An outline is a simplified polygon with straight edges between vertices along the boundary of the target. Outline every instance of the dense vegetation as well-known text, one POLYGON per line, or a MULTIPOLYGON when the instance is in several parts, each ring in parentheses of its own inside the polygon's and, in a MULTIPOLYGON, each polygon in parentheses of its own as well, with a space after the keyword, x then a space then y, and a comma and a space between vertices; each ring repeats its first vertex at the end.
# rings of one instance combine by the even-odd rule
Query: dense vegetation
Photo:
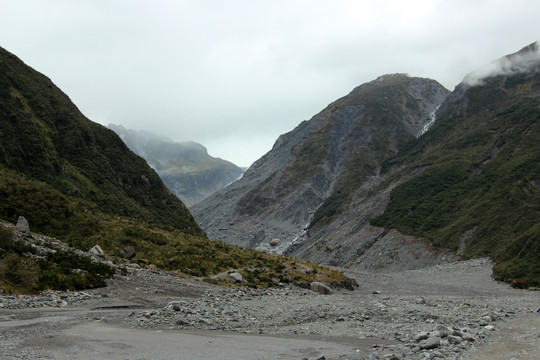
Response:
POLYGON ((59 251, 39 254, 35 248, 24 243, 20 240, 15 240, 13 231, 0 223, 0 284, 6 292, 32 292, 45 289, 66 290, 78 290, 105 286, 105 280, 116 272, 115 267, 102 263, 93 261, 88 257, 79 255, 70 251, 59 251))
MULTIPOLYGON (((111 256, 121 262, 130 261, 146 266, 155 266, 181 274, 205 278, 232 269, 239 269, 246 278, 248 286, 273 286, 278 281, 307 281, 312 278, 341 282, 345 279, 341 273, 286 257, 279 257, 210 240, 204 237, 186 232, 168 225, 149 224, 140 220, 100 212, 95 205, 63 194, 46 184, 0 166, 0 218, 15 222, 18 215, 24 214, 34 231, 38 231, 58 238, 80 249, 87 250, 98 244, 111 256), (128 246, 133 248, 137 254, 131 259, 126 259, 122 250, 128 246), (317 271, 307 273, 295 264, 302 264, 317 271)), ((11 291, 35 291, 43 289, 79 289, 104 285, 104 279, 112 275, 114 271, 93 266, 85 259, 69 253, 62 253, 39 260, 28 257, 33 252, 32 248, 10 241, 0 241, 0 285, 11 291), (85 274, 73 273, 73 269, 83 269, 85 274)), ((1 238, 11 240, 12 234, 1 238)))
POLYGON ((167 224, 192 234, 203 235, 185 206, 166 189, 159 177, 142 159, 131 152, 114 132, 88 120, 75 106, 48 78, 28 67, 13 55, 0 48, 0 165, 46 183, 64 195, 92 203, 102 212, 136 218, 150 223, 167 224))
POLYGON ((497 262, 494 272, 496 278, 507 282, 517 278, 527 281, 531 285, 540 285, 540 111, 537 98, 540 85, 540 76, 535 72, 510 76, 500 76, 485 80, 485 84, 467 89, 457 89, 464 93, 449 102, 440 114, 440 118, 431 131, 409 145, 395 157, 385 162, 384 169, 390 173, 398 166, 406 164, 405 173, 419 168, 424 169, 421 174, 395 188, 391 195, 391 202, 384 213, 372 221, 374 225, 397 228, 402 232, 422 237, 441 248, 462 249, 467 257, 490 256, 497 262))
MULTIPOLYGON (((184 204, 168 191, 158 176, 142 159, 131 152, 114 132, 86 119, 64 94, 47 78, 27 66, 13 55, 0 48, 0 219, 15 223, 21 214, 28 220, 32 231, 57 238, 74 247, 87 251, 97 243, 112 258, 120 262, 133 261, 146 266, 156 266, 181 274, 204 278, 231 269, 237 269, 245 275, 250 286, 270 286, 279 281, 306 281, 312 278, 341 281, 345 278, 341 273, 312 264, 304 265, 314 270, 309 273, 298 268, 295 260, 238 248, 209 240, 195 222, 184 204), (135 250, 134 258, 126 259, 125 247, 135 250)), ((11 232, 0 225, 0 286, 9 291, 35 291, 43 289, 78 289, 105 285, 103 280, 113 275, 114 269, 68 251, 53 252, 42 255, 20 241, 14 240, 11 232)))

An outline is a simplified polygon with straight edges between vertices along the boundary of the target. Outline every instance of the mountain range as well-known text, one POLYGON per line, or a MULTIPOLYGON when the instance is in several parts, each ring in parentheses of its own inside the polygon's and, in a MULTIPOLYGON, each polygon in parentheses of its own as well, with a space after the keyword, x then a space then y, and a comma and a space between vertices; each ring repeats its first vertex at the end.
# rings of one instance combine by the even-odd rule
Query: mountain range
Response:
POLYGON ((514 54, 508 55, 469 75, 451 92, 433 80, 410 77, 404 74, 385 75, 358 87, 288 133, 279 137, 271 150, 248 169, 242 179, 215 193, 191 209, 198 223, 212 238, 241 246, 288 254, 326 264, 358 269, 385 270, 421 267, 441 261, 488 256, 497 262, 494 272, 496 279, 507 281, 517 278, 535 285, 540 284, 540 79, 538 72, 540 65, 539 44, 533 43, 514 54))
POLYGON ((210 156, 204 146, 195 142, 175 142, 165 137, 161 137, 148 131, 138 131, 127 129, 120 125, 109 124, 108 128, 116 132, 131 150, 145 159, 148 163, 158 174, 166 185, 186 206, 190 207, 204 199, 216 191, 224 187, 242 176, 243 170, 232 163, 222 159, 210 156))
MULTIPOLYGON (((434 80, 399 74, 385 75, 359 86, 289 132, 279 137, 270 151, 250 167, 241 178, 191 207, 191 211, 167 188, 158 174, 180 173, 175 156, 182 152, 198 170, 213 167, 205 149, 197 144, 172 145, 161 139, 144 151, 149 163, 131 151, 116 133, 87 119, 54 83, 0 47, 0 218, 14 223, 21 214, 29 220, 32 230, 59 238, 75 247, 87 250, 97 243, 113 258, 155 266, 203 278, 236 268, 251 286, 270 286, 278 281, 344 280, 342 275, 309 262, 297 267, 298 260, 249 250, 254 249, 352 269, 383 270, 410 269, 458 259, 488 256, 495 260, 494 277, 507 282, 515 279, 534 286, 540 284, 540 123, 540 54, 538 42, 467 75, 452 93, 434 80)), ((4 274, 12 263, 34 274, 43 262, 10 243, 10 231, 3 228, 0 243, 0 269, 4 274)), ((59 267, 47 264, 48 284, 59 284, 67 276, 76 277, 73 271, 55 275, 59 267)))

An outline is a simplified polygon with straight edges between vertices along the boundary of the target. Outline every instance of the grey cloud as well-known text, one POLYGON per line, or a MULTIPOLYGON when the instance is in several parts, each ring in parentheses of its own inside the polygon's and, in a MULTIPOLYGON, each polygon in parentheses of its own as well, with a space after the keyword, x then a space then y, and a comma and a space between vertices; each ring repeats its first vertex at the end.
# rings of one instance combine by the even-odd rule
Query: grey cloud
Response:
POLYGON ((521 51, 501 58, 488 64, 481 68, 466 75, 462 82, 470 86, 482 85, 484 83, 484 79, 501 75, 507 75, 523 73, 528 71, 533 66, 538 66, 540 63, 540 47, 538 41, 537 41, 521 51))
POLYGON ((435 79, 451 90, 470 70, 518 49, 537 38, 540 28, 537 18, 540 11, 538 0, 516 0, 516 5, 480 0, 412 0, 408 1, 296 0, 255 1, 163 0, 152 2, 113 0, 76 1, 60 0, 5 1, 0 12, 1 46, 14 53, 31 66, 50 77, 90 119, 103 124, 118 123, 128 128, 165 134, 177 141, 195 140, 206 146, 211 154, 246 166, 264 154, 279 135, 290 130, 357 86, 386 73, 401 72, 435 79))

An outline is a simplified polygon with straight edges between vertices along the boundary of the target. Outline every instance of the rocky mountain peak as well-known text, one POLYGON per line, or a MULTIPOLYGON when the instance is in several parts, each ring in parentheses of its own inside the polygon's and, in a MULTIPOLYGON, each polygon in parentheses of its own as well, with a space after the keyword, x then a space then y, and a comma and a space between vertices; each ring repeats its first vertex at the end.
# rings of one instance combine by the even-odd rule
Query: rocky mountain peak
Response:
POLYGON ((410 77, 404 74, 390 74, 358 87, 345 96, 333 102, 310 120, 302 122, 292 131, 279 137, 270 152, 254 163, 240 180, 194 207, 192 211, 200 225, 209 233, 210 237, 235 244, 279 253, 284 251, 300 237, 314 223, 324 222, 340 213, 351 195, 351 186, 377 174, 381 161, 398 151, 400 147, 420 134, 425 125, 430 121, 430 114, 444 99, 449 92, 434 80, 410 77), (270 244, 273 239, 281 240, 270 244))

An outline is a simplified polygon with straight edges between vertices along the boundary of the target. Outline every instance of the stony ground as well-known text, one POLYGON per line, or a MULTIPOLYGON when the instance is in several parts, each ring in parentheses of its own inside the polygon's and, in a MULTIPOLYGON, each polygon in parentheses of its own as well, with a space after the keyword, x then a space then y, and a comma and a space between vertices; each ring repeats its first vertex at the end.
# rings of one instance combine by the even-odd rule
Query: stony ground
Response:
POLYGON ((341 290, 329 295, 321 295, 310 290, 287 285, 265 290, 221 287, 193 280, 174 277, 162 272, 133 268, 127 276, 118 276, 105 288, 82 292, 46 292, 36 297, 0 296, 0 352, 2 359, 94 359, 102 357, 119 359, 379 359, 540 359, 540 292, 513 289, 493 281, 490 276, 492 265, 486 258, 411 271, 383 274, 360 272, 347 274, 358 281, 360 287, 354 291, 341 290))

